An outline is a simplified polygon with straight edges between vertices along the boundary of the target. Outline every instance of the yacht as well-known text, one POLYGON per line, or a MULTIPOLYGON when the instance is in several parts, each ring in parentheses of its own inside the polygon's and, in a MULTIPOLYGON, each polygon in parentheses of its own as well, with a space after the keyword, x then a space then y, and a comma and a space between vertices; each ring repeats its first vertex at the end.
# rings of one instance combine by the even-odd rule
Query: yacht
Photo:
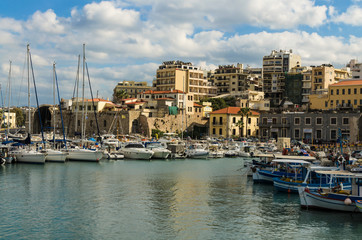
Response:
POLYGON ((140 143, 129 143, 120 150, 120 151, 124 156, 124 158, 131 159, 149 160, 153 155, 154 153, 152 150, 148 149, 146 149, 144 145, 140 143))
POLYGON ((195 143, 191 145, 186 149, 186 153, 187 157, 192 158, 207 158, 209 155, 209 150, 206 150, 201 144, 195 143))
POLYGON ((44 164, 45 162, 45 154, 38 152, 34 150, 26 149, 19 149, 11 151, 13 152, 10 153, 15 156, 17 162, 28 163, 35 163, 44 164))
POLYGON ((68 153, 67 159, 69 160, 78 161, 84 161, 97 162, 103 157, 103 153, 102 151, 86 149, 76 148, 71 148, 65 151, 68 153))
POLYGON ((41 153, 45 154, 45 161, 50 162, 65 162, 65 161, 67 157, 67 153, 65 152, 60 151, 51 149, 46 149, 41 152, 41 153))
POLYGON ((171 151, 166 148, 166 146, 159 142, 146 142, 145 145, 146 149, 149 149, 153 151, 154 153, 152 157, 154 159, 165 159, 169 157, 171 153, 171 151))

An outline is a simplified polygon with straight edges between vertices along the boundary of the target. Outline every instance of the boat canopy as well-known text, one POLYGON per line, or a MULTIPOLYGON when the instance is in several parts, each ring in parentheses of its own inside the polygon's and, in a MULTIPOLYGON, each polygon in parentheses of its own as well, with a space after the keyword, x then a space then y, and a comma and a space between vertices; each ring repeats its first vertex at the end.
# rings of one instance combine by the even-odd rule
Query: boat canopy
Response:
POLYGON ((330 175, 334 175, 336 177, 340 177, 351 176, 351 177, 353 176, 358 178, 358 175, 361 179, 362 177, 362 175, 360 174, 355 174, 348 171, 340 170, 342 171, 317 171, 315 172, 319 174, 330 175))
POLYGON ((282 163, 288 163, 303 164, 310 164, 310 162, 302 160, 288 159, 275 159, 271 162, 282 163))

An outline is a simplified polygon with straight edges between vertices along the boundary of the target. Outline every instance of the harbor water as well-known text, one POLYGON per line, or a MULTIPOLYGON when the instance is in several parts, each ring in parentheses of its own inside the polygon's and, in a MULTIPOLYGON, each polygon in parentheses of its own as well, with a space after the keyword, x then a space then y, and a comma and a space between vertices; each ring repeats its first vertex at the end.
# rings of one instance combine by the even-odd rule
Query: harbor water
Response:
POLYGON ((44 165, 22 164, 0 166, 0 239, 185 239, 359 239, 362 234, 362 216, 358 214, 305 210, 300 209, 298 195, 277 193, 271 185, 254 184, 246 174, 245 160, 241 158, 206 160, 134 161, 102 161, 98 163, 73 162, 61 163, 48 163, 44 165))

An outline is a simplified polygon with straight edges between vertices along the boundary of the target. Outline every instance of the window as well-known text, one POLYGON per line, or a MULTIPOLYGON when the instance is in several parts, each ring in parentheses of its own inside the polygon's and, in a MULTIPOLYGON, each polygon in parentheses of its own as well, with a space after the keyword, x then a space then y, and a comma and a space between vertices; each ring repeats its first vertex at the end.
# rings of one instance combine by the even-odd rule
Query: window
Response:
POLYGON ((212 134, 216 134, 216 129, 214 128, 213 127, 212 134))
POLYGON ((331 90, 331 95, 333 95, 333 90, 331 90))
POLYGON ((354 94, 357 94, 357 90, 358 89, 354 88, 354 94))
POLYGON ((322 125, 322 118, 321 117, 317 117, 316 120, 316 125, 322 125))
POLYGON ((248 124, 251 124, 251 118, 248 118, 248 124))
POLYGON ((340 105, 339 104, 339 100, 336 100, 336 106, 340 105))
POLYGON ((300 130, 299 129, 295 129, 294 132, 294 137, 295 139, 299 139, 300 137, 300 130))
POLYGON ((331 139, 337 139, 337 131, 335 130, 331 130, 330 133, 331 135, 331 139))
POLYGON ((348 93, 350 96, 351 92, 351 89, 348 89, 348 93))
POLYGON ((317 139, 321 139, 322 137, 322 131, 320 130, 316 130, 316 137, 317 139))
POLYGON ((330 102, 330 106, 332 107, 334 102, 333 101, 332 99, 330 102))
POLYGON ((232 135, 234 135, 235 137, 236 133, 236 129, 233 129, 232 131, 232 135))
POLYGON ((249 137, 251 134, 251 129, 249 129, 247 131, 249 137))
POLYGON ((213 122, 211 123, 216 124, 216 117, 213 117, 213 122))
POLYGON ((219 131, 219 135, 222 135, 222 128, 220 128, 219 131))
POLYGON ((223 118, 221 116, 219 119, 220 124, 223 124, 223 118))
POLYGON ((233 117, 233 123, 236 123, 236 117, 233 117))
POLYGON ((342 124, 344 125, 348 125, 349 123, 349 118, 347 117, 343 118, 342 119, 342 124))
POLYGON ((336 125, 337 123, 337 118, 335 117, 331 117, 330 120, 330 124, 332 125, 336 125))
POLYGON ((342 95, 346 94, 345 93, 345 89, 342 89, 342 95))
POLYGON ((295 118, 294 120, 294 124, 297 125, 301 124, 300 123, 300 118, 295 118))
POLYGON ((357 99, 354 99, 354 105, 357 105, 357 99))
POLYGON ((305 123, 306 125, 310 125, 311 123, 311 118, 309 117, 307 118, 305 118, 305 123))
POLYGON ((339 95, 339 89, 336 90, 336 95, 339 95))
POLYGON ((272 123, 275 124, 277 123, 277 118, 272 118, 272 123))
MULTIPOLYGON (((267 118, 263 118, 262 121, 263 124, 267 124, 267 118)), ((362 99, 361 100, 362 102, 362 99)))

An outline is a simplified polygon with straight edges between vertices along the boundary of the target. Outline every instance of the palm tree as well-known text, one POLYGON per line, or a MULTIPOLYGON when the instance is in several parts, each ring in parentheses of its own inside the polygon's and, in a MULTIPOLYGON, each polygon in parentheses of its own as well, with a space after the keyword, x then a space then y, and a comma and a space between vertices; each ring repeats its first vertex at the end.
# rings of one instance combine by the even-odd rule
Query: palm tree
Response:
MULTIPOLYGON (((246 107, 245 108, 241 108, 239 112, 238 112, 241 116, 241 120, 244 124, 244 118, 246 115, 247 120, 246 118, 246 137, 248 137, 247 128, 248 130, 248 117, 250 116, 251 112, 250 108, 246 107)), ((243 130, 242 131, 243 133, 243 130)))
POLYGON ((240 137, 243 137, 243 133, 242 129, 244 126, 244 122, 241 120, 239 120, 236 124, 237 127, 239 127, 239 133, 240 137))

